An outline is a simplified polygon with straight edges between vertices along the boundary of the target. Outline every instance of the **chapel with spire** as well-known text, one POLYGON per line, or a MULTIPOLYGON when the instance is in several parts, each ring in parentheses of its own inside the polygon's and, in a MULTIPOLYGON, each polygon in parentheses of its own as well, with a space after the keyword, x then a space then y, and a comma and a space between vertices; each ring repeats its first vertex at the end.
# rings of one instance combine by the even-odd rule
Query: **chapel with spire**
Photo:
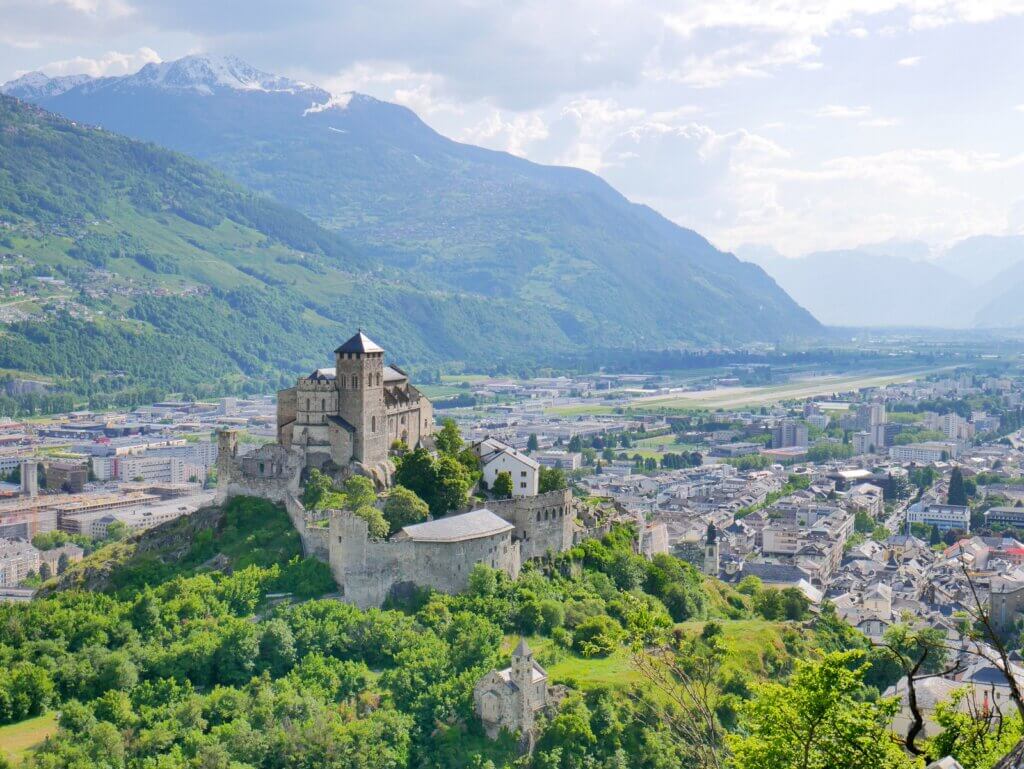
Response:
POLYGON ((548 673, 535 659, 525 639, 521 638, 512 654, 510 667, 500 670, 493 670, 478 681, 474 689, 474 703, 487 735, 493 739, 497 738, 502 730, 519 734, 522 748, 528 751, 532 749, 536 736, 536 715, 553 704, 552 693, 548 688, 548 673))

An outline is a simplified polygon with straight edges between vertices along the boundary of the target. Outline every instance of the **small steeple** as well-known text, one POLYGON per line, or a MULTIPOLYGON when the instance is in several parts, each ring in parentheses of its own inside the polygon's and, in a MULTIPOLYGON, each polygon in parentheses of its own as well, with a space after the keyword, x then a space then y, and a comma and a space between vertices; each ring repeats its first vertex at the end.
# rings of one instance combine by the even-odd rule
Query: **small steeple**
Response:
POLYGON ((514 657, 520 657, 527 658, 532 657, 532 653, 524 637, 521 636, 518 644, 512 655, 514 657))
POLYGON ((714 523, 709 523, 707 528, 706 535, 706 543, 710 545, 715 543, 717 539, 717 530, 714 523))

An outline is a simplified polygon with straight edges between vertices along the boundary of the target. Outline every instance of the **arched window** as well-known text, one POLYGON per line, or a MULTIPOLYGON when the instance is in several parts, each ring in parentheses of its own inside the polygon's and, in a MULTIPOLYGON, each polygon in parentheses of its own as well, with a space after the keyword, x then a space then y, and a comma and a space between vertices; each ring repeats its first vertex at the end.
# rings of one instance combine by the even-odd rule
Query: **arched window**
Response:
POLYGON ((310 404, 310 400, 308 397, 306 400, 306 410, 309 411, 311 407, 310 404))
POLYGON ((357 375, 353 374, 351 378, 351 388, 353 389, 357 389, 358 387, 358 380, 357 375))
POLYGON ((373 374, 372 372, 368 374, 367 384, 368 388, 373 386, 373 374))
POLYGON ((321 410, 324 411, 326 410, 326 400, 322 398, 321 405, 321 410))
POLYGON ((375 416, 371 416, 371 433, 375 433, 376 431, 376 420, 375 416))
POLYGON ((378 372, 376 376, 376 380, 377 386, 381 386, 381 374, 378 372))

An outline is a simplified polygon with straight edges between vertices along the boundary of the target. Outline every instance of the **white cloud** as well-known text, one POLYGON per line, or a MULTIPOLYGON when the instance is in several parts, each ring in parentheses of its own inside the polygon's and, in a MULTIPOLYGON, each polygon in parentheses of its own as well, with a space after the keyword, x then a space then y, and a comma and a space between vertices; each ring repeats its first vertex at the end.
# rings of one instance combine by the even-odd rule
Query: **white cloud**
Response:
POLYGON ((815 112, 815 116, 824 118, 843 119, 865 118, 871 114, 871 108, 867 106, 858 106, 854 107, 842 105, 827 105, 820 108, 815 112))
POLYGON ((484 120, 468 129, 460 138, 465 141, 503 150, 519 156, 526 156, 528 145, 548 138, 549 134, 548 126, 538 114, 519 114, 507 119, 496 109, 484 120))
POLYGON ((862 120, 857 124, 864 127, 894 127, 902 124, 902 121, 896 118, 870 118, 872 119, 862 120))
POLYGON ((150 47, 142 47, 133 52, 127 53, 110 51, 96 58, 78 57, 50 62, 39 68, 50 76, 77 74, 85 74, 95 77, 133 73, 147 63, 160 62, 162 57, 150 47))
POLYGON ((1019 104, 1014 107, 1014 110, 1020 112, 1024 112, 1024 104, 1019 104))
POLYGON ((897 65, 905 67, 916 67, 919 65, 923 58, 922 56, 911 56, 909 57, 905 57, 897 61, 897 65))

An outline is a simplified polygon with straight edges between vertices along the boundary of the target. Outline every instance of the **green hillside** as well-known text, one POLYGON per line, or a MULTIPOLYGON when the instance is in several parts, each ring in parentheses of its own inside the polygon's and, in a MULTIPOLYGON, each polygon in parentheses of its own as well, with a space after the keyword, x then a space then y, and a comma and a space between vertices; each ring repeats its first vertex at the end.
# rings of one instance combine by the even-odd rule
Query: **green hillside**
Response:
POLYGON ((424 590, 395 606, 363 611, 335 600, 317 598, 329 584, 325 566, 299 560, 285 512, 262 500, 239 497, 221 509, 211 508, 95 552, 32 603, 0 604, 0 736, 10 741, 9 754, 30 769, 85 767, 156 769, 184 767, 351 769, 604 769, 696 766, 747 769, 804 765, 743 758, 782 740, 780 756, 789 757, 786 735, 763 729, 757 705, 770 709, 813 696, 814 708, 792 713, 792 727, 812 729, 804 748, 816 759, 805 766, 848 766, 911 769, 887 729, 892 706, 876 697, 901 671, 828 608, 814 616, 797 590, 776 591, 749 579, 737 589, 704 578, 693 567, 665 554, 648 561, 632 552, 633 530, 624 526, 540 564, 529 564, 515 581, 481 564, 474 568, 467 593, 454 596, 424 590), (563 697, 543 720, 532 756, 520 758, 512 735, 488 741, 474 712, 473 686, 489 670, 507 665, 511 648, 524 636, 563 697), (830 687, 824 700, 813 687, 822 674, 830 687))
POLYGON ((370 252, 405 285, 459 292, 493 301, 507 299, 539 305, 574 344, 592 347, 656 348, 783 339, 820 333, 819 324, 757 267, 718 250, 697 233, 675 225, 647 207, 631 203, 599 177, 578 169, 539 165, 511 155, 456 142, 437 134, 409 109, 359 94, 346 94, 328 104, 331 95, 315 87, 291 82, 286 90, 233 87, 221 75, 240 66, 269 82, 279 80, 237 61, 191 55, 177 61, 149 65, 134 75, 90 81, 60 93, 14 90, 61 114, 169 147, 212 164, 248 188, 258 190, 306 214, 370 252))
POLYGON ((274 386, 309 368, 327 363, 337 342, 357 324, 374 331, 400 361, 483 360, 530 351, 551 353, 572 343, 541 307, 435 289, 426 290, 397 279, 361 252, 300 214, 238 186, 202 164, 175 153, 62 119, 9 97, 0 97, 0 284, 0 368, 46 376, 79 394, 114 393, 123 403, 158 392, 185 390, 199 394, 274 386))

